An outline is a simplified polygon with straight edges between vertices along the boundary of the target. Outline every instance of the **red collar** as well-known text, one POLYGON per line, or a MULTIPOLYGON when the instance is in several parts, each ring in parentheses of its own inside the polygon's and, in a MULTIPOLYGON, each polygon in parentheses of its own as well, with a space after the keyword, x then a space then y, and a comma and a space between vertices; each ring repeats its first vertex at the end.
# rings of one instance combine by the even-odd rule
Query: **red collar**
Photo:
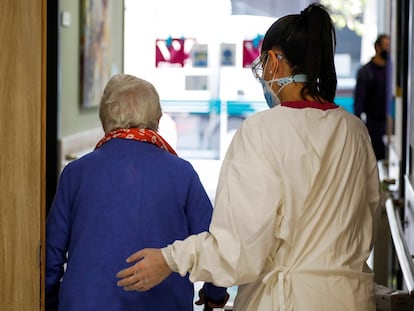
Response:
POLYGON ((300 101, 289 101, 283 102, 282 101, 281 106, 292 108, 300 109, 307 108, 314 108, 323 110, 334 109, 340 107, 336 105, 336 104, 328 102, 321 103, 317 101, 307 101, 304 100, 300 101))
POLYGON ((112 131, 104 136, 97 144, 95 148, 96 149, 100 147, 108 141, 115 138, 129 139, 132 140, 141 141, 153 144, 175 155, 178 155, 174 150, 163 137, 153 130, 136 128, 129 128, 125 129, 119 129, 112 131))

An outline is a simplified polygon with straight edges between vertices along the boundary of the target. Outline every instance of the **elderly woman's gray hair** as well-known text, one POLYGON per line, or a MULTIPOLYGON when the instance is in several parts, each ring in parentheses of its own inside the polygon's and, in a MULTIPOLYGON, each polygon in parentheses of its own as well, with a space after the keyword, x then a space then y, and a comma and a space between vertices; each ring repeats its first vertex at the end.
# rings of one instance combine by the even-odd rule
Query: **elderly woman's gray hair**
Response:
POLYGON ((117 129, 128 128, 143 128, 157 131, 159 122, 162 112, 158 93, 152 84, 144 80, 131 75, 123 74, 116 74, 110 79, 105 87, 103 95, 100 102, 100 107, 99 114, 102 124, 105 134, 117 129))

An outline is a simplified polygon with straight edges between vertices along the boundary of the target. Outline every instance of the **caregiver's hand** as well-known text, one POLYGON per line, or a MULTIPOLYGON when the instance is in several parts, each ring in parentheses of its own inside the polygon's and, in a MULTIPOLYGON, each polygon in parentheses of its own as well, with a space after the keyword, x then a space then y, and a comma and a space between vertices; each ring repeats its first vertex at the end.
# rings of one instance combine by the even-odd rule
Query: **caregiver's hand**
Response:
POLYGON ((147 248, 139 251, 127 258, 127 262, 130 263, 137 262, 132 266, 117 272, 116 277, 120 279, 117 283, 118 286, 122 287, 127 291, 146 291, 159 284, 169 276, 172 272, 166 262, 160 249, 147 248))

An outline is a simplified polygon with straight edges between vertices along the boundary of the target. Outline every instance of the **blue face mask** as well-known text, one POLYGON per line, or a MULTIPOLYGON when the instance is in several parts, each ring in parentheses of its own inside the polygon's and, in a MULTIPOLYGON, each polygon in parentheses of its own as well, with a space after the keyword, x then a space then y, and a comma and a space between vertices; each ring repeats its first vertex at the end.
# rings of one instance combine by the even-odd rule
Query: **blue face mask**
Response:
POLYGON ((261 83, 263 89, 263 93, 267 104, 269 108, 273 108, 275 106, 280 104, 280 100, 279 99, 276 95, 271 87, 270 83, 274 81, 274 80, 269 81, 265 81, 263 78, 259 78, 259 82, 261 83))
POLYGON ((307 76, 303 74, 298 74, 293 76, 274 79, 267 81, 266 82, 263 78, 259 78, 259 80, 262 86, 265 99, 269 108, 272 108, 280 104, 280 99, 279 101, 278 95, 284 87, 294 82, 307 82, 307 76), (273 82, 276 82, 280 87, 276 95, 271 86, 273 82))

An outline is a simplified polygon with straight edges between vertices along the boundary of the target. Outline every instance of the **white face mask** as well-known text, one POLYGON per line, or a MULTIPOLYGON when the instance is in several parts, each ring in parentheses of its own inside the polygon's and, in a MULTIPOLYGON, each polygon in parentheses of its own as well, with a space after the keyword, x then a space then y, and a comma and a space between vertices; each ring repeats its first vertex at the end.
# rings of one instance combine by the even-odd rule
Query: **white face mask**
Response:
POLYGON ((262 78, 259 78, 259 80, 262 85, 264 96, 268 106, 271 108, 280 104, 280 100, 278 97, 279 94, 284 87, 294 82, 306 82, 308 77, 304 74, 297 74, 297 75, 286 77, 279 78, 266 81, 262 78), (272 86, 273 82, 276 82, 280 87, 276 95, 271 86, 272 86))

